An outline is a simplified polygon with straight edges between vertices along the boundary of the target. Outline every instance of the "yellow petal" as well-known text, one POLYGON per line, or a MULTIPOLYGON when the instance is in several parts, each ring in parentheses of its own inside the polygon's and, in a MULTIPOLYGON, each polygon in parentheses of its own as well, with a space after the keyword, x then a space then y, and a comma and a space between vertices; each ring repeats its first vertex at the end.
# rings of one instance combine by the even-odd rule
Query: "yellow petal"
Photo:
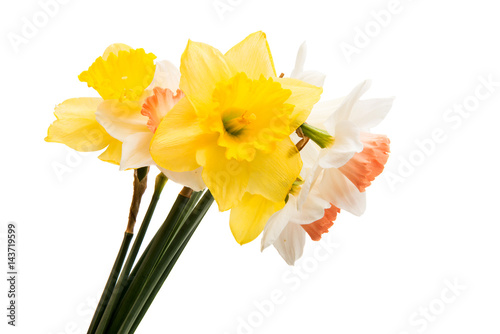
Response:
POLYGON ((108 147, 98 158, 102 160, 103 161, 118 165, 120 165, 122 148, 122 142, 119 141, 115 139, 112 139, 108 147))
POLYGON ((285 203, 284 201, 278 202, 272 202, 262 196, 245 193, 240 203, 231 210, 230 217, 230 228, 237 242, 242 245, 255 239, 263 230, 266 224, 266 223, 273 214, 284 207, 285 203))
POLYGON ((235 73, 231 65, 227 63, 220 51, 206 44, 198 42, 194 42, 190 40, 181 58, 180 73, 181 71, 180 88, 198 108, 198 104, 205 105, 211 101, 213 91, 217 82, 228 80, 235 73))
POLYGON ((98 106, 103 100, 99 98, 74 98, 65 101, 57 106, 54 113, 57 118, 50 126, 48 130, 48 136, 44 139, 48 142, 55 142, 62 143, 78 151, 84 152, 95 151, 102 149, 108 145, 111 139, 103 127, 96 121, 95 112, 98 106))
POLYGON ((83 82, 87 82, 88 86, 93 88, 105 99, 134 100, 139 99, 154 77, 155 67, 154 60, 156 57, 153 53, 146 54, 143 49, 131 49, 127 51, 120 50, 117 55, 113 52, 108 52, 106 61, 103 57, 97 58, 87 71, 82 72, 79 76, 79 80, 83 82))
POLYGON ((202 149, 206 145, 215 145, 215 134, 205 134, 197 122, 197 117, 193 107, 187 98, 183 98, 166 114, 156 131, 150 146, 150 151, 154 161, 160 166, 166 169, 177 172, 181 172, 194 170, 200 166, 196 159, 196 153, 198 149, 202 149))
POLYGON ((277 144, 275 152, 269 153, 260 153, 256 155, 254 160, 250 166, 250 173, 251 177, 248 186, 248 192, 255 194, 260 194, 273 202, 284 201, 291 189, 294 182, 299 175, 302 167, 302 161, 298 150, 291 140, 288 138, 277 144))
POLYGON ((225 149, 215 145, 211 145, 202 150, 198 151, 197 158, 199 164, 203 166, 202 178, 214 197, 219 207, 219 211, 225 211, 235 206, 242 198, 248 183, 249 176, 248 167, 248 163, 244 161, 240 162, 235 160, 229 160, 225 158, 225 149))
POLYGON ((118 56, 119 51, 128 51, 132 50, 132 47, 122 43, 114 43, 107 47, 103 54, 102 58, 105 60, 107 60, 110 54, 113 53, 117 56, 118 56))
POLYGON ((249 78, 257 80, 262 75, 266 78, 276 76, 273 60, 268 43, 267 42, 266 35, 260 31, 247 36, 244 40, 233 47, 225 54, 226 58, 232 62, 239 72, 245 72, 249 78))
POLYGON ((276 80, 282 84, 282 88, 291 90, 292 94, 286 102, 295 106, 292 116, 292 121, 290 127, 292 132, 305 122, 311 111, 314 104, 318 102, 322 93, 323 89, 321 88, 293 78, 277 78, 276 80))

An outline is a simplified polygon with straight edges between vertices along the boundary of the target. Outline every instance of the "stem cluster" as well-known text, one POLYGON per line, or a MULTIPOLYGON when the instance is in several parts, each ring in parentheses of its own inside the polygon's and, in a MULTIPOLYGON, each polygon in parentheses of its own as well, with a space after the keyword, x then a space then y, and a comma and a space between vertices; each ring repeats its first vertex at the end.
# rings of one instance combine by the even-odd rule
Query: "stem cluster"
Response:
POLYGON ((145 189, 145 182, 147 171, 140 169, 134 173, 134 193, 129 218, 129 222, 123 241, 87 334, 117 333, 124 334, 134 333, 185 247, 214 200, 209 190, 196 192, 186 187, 180 192, 167 217, 138 260, 136 261, 143 240, 167 179, 162 173, 157 176, 153 196, 138 233, 129 253, 128 251, 133 235, 133 225, 130 220, 135 222, 141 197, 145 189))

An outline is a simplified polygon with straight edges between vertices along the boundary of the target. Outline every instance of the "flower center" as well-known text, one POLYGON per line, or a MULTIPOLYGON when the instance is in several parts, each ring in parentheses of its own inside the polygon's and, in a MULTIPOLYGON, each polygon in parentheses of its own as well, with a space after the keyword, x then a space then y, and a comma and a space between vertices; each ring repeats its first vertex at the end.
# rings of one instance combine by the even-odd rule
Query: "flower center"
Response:
POLYGON ((274 150, 277 143, 290 135, 290 125, 294 105, 286 103, 291 94, 290 90, 282 88, 280 83, 275 81, 271 78, 267 79, 263 77, 257 80, 249 79, 245 73, 238 73, 229 80, 218 82, 212 96, 214 103, 211 107, 203 126, 219 134, 217 144, 226 149, 226 158, 230 159, 252 161, 257 151, 270 153, 274 150))
POLYGON ((252 123, 257 117, 255 114, 249 111, 238 108, 232 108, 223 113, 222 121, 225 129, 230 135, 235 136, 241 135, 246 126, 252 123))

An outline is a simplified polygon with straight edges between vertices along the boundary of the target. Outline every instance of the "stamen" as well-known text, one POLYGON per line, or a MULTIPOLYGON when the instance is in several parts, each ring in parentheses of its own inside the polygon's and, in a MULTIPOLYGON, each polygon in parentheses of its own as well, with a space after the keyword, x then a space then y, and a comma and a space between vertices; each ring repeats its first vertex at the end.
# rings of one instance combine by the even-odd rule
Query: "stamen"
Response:
POLYGON ((245 127, 253 122, 257 117, 254 113, 250 113, 245 109, 239 116, 238 114, 242 111, 235 112, 233 111, 228 113, 228 116, 223 120, 223 124, 226 131, 230 134, 235 136, 239 135, 243 131, 245 127))

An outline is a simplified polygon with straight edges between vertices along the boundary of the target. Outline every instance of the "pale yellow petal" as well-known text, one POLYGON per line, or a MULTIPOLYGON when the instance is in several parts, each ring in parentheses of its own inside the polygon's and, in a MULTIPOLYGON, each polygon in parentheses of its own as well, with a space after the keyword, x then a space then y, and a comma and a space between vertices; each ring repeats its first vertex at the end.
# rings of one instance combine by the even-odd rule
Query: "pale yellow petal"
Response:
POLYGON ((109 144, 111 138, 100 124, 96 121, 95 112, 98 106, 103 100, 100 98, 74 98, 65 101, 57 106, 54 113, 57 118, 50 126, 48 130, 48 136, 44 139, 48 142, 53 142, 62 143, 78 151, 85 152, 101 150, 109 144))
POLYGON ((157 87, 163 88, 167 88, 174 92, 176 92, 179 87, 180 78, 181 74, 179 70, 175 65, 170 62, 166 60, 156 61, 156 68, 153 80, 148 88, 151 90, 157 87))
POLYGON ((286 102, 295 106, 292 116, 292 120, 290 128, 293 131, 305 122, 311 111, 314 104, 318 102, 322 93, 323 89, 321 88, 296 79, 288 78, 279 78, 275 79, 282 85, 282 88, 291 90, 292 94, 286 102))
POLYGON ((291 140, 288 138, 277 144, 275 151, 271 153, 260 153, 256 155, 250 166, 250 179, 248 185, 248 192, 255 194, 260 194, 274 202, 283 201, 286 197, 291 189, 293 183, 299 175, 302 167, 302 161, 298 150, 291 140))
POLYGON ((200 191, 206 188, 206 186, 202 178, 202 166, 192 171, 180 172, 175 172, 167 170, 161 167, 157 166, 161 172, 167 176, 169 180, 173 181, 176 183, 189 187, 195 191, 200 191))
POLYGON ((243 244, 247 243, 255 239, 263 230, 266 224, 266 223, 273 214, 284 207, 285 201, 277 202, 270 201, 262 196, 245 193, 240 203, 231 210, 230 217, 230 227, 234 237, 238 243, 243 244))
POLYGON ((121 102, 118 100, 105 100, 98 106, 96 113, 96 119, 105 129, 111 136, 118 140, 123 142, 127 137, 135 133, 142 132, 149 132, 147 125, 148 119, 149 118, 141 114, 142 106, 142 102, 136 101, 125 101, 121 102))
POLYGON ((133 48, 123 43, 115 43, 110 45, 109 45, 104 52, 102 58, 106 61, 111 53, 118 55, 119 51, 129 51, 133 48))
POLYGON ((118 165, 120 164, 121 158, 122 146, 122 142, 119 141, 115 139, 112 139, 108 147, 107 148, 98 158, 102 160, 103 161, 118 165))
POLYGON ((153 136, 153 133, 149 131, 145 132, 138 132, 126 137, 122 144, 122 151, 120 165, 120 170, 125 170, 137 168, 154 165, 154 162, 151 157, 149 150, 150 143, 153 136))
POLYGON ((216 138, 214 134, 207 134, 200 128, 195 111, 188 99, 183 98, 171 109, 163 119, 156 131, 150 146, 150 152, 155 162, 160 166, 168 170, 179 172, 189 171, 197 169, 200 165, 196 160, 196 152, 205 146, 211 144, 215 145, 216 138))
POLYGON ((205 183, 210 190, 219 207, 219 211, 225 211, 235 206, 242 198, 248 183, 249 176, 248 163, 244 161, 240 162, 235 160, 229 160, 225 158, 225 149, 215 145, 211 145, 202 150, 199 150, 197 156, 198 163, 203 166, 202 176, 205 183))
POLYGON ((218 50, 209 45, 198 42, 189 41, 187 46, 181 58, 180 73, 181 71, 180 88, 198 108, 198 104, 203 105, 210 103, 213 91, 217 83, 223 81, 227 80, 236 74, 231 65, 225 59, 223 54, 218 50))
POLYGON ((259 79, 261 75, 267 78, 276 76, 273 60, 265 33, 260 31, 250 35, 230 49, 225 55, 227 59, 236 66, 238 72, 245 72, 250 79, 259 79))

